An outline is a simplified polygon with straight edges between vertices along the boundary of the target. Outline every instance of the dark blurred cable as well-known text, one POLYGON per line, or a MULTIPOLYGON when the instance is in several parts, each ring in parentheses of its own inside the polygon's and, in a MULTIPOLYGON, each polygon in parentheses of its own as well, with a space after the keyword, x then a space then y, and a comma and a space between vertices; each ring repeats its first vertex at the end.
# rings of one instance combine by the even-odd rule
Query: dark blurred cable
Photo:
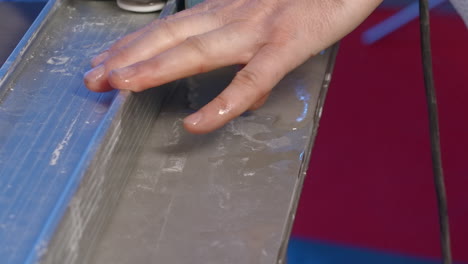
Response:
POLYGON ((420 14, 421 51, 427 104, 428 106, 431 145, 432 162, 435 186, 437 198, 439 215, 440 237, 443 259, 443 264, 452 264, 449 224, 446 194, 442 165, 440 145, 439 127, 436 94, 434 86, 430 37, 429 12, 429 7, 428 0, 419 0, 420 14))

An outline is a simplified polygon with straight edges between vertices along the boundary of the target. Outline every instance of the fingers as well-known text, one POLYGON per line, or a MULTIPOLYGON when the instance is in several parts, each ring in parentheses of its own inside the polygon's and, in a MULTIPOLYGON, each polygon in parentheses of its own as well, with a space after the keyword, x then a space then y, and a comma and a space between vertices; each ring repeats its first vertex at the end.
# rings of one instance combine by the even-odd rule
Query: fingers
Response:
POLYGON ((160 20, 164 20, 168 22, 172 21, 200 13, 207 10, 206 5, 198 5, 190 9, 187 9, 174 14, 167 17, 156 19, 142 28, 136 31, 125 36, 114 43, 108 50, 104 51, 95 57, 91 61, 91 65, 93 68, 97 66, 103 62, 110 57, 112 53, 117 51, 139 37, 143 34, 147 33, 149 31, 154 27, 156 27, 160 20))
POLYGON ((146 60, 182 42, 189 37, 209 31, 219 26, 219 23, 214 15, 204 14, 185 17, 169 22, 165 20, 160 20, 150 27, 141 32, 136 32, 123 40, 117 44, 117 48, 112 48, 109 50, 110 54, 105 54, 100 58, 95 58, 95 63, 102 59, 102 57, 108 56, 102 63, 85 74, 85 84, 91 90, 101 92, 111 90, 112 88, 107 81, 108 74, 111 70, 127 66, 137 62, 146 60))
POLYGON ((93 68, 97 66, 103 62, 109 57, 112 52, 117 50, 131 42, 138 37, 146 32, 147 28, 147 25, 146 27, 127 35, 120 39, 116 42, 108 49, 104 51, 96 56, 91 60, 91 65, 93 68))
POLYGON ((118 69, 111 72, 108 80, 112 87, 120 89, 126 89, 134 91, 140 91, 182 78, 209 71, 225 66, 232 65, 238 63, 245 63, 249 61, 258 47, 255 49, 256 43, 254 37, 249 37, 244 31, 244 35, 241 39, 235 24, 207 33, 190 37, 177 46, 155 57, 124 68, 118 69))
POLYGON ((125 37, 116 43, 106 52, 92 59, 94 69, 85 74, 85 82, 88 88, 94 91, 102 92, 114 88, 140 91, 178 79, 233 64, 248 64, 240 70, 229 86, 215 99, 198 111, 184 120, 186 129, 194 133, 207 133, 220 127, 249 109, 256 109, 265 103, 271 90, 287 73, 313 55, 338 40, 360 23, 381 0, 361 0, 345 1, 339 0, 321 1, 299 0, 291 1, 221 0, 207 0, 195 7, 164 19, 160 19, 140 30, 125 37))
POLYGON ((184 126, 189 132, 197 134, 202 134, 210 132, 221 127, 228 122, 246 111, 257 103, 262 104, 266 99, 269 93, 276 84, 290 71, 291 63, 282 63, 288 56, 286 51, 279 49, 277 54, 273 54, 270 48, 264 46, 255 56, 236 76, 228 87, 217 97, 197 112, 187 117, 184 121, 184 126))

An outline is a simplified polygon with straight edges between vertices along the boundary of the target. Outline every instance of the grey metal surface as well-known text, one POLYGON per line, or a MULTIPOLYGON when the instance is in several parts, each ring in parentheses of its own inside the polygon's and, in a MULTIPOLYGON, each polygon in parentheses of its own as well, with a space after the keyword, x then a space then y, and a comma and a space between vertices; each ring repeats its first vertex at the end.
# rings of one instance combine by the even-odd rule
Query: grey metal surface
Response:
POLYGON ((154 15, 137 15, 119 10, 114 2, 56 1, 51 0, 13 54, 0 70, 0 259, 7 263, 36 263, 40 258, 42 263, 87 263, 94 248, 93 263, 272 263, 283 260, 294 214, 308 162, 334 60, 334 48, 317 56, 290 74, 278 85, 266 106, 255 112, 246 114, 216 132, 203 136, 189 135, 182 129, 182 120, 194 107, 202 105, 210 96, 226 86, 235 73, 229 68, 185 80, 180 87, 175 83, 139 94, 121 93, 94 94, 82 85, 82 75, 88 68, 89 58, 101 51, 115 39, 152 20, 154 15), (178 90, 165 105, 162 113, 154 123, 167 90, 178 90), (115 205, 119 209, 113 216, 115 205), (104 236, 97 240, 104 229, 104 236))
POLYGON ((225 87, 234 74, 229 68, 189 79, 179 89, 163 108, 151 131, 150 136, 138 160, 136 173, 132 175, 109 225, 95 250, 92 263, 107 264, 133 263, 224 264, 233 263, 270 264, 284 261, 285 252, 298 200, 308 163, 332 69, 336 46, 310 60, 290 74, 276 87, 266 105, 261 109, 238 118, 216 132, 204 136, 187 134, 182 127, 182 119, 191 111, 189 105, 197 105, 196 100, 202 103, 214 93, 225 87), (190 91, 191 103, 186 100, 186 92, 190 91))
POLYGON ((0 70, 0 259, 2 263, 36 263, 42 257, 46 256, 44 263, 71 263, 84 261, 108 214, 112 212, 113 206, 129 175, 141 142, 147 134, 159 111, 166 89, 162 88, 136 95, 127 92, 99 94, 92 93, 83 86, 82 75, 89 67, 89 60, 119 37, 155 19, 155 14, 137 15, 122 11, 115 6, 115 2, 56 1, 50 0, 18 46, 0 70), (54 241, 49 243, 53 235, 54 241))
MULTIPOLYGON (((76 263, 88 263, 96 243, 114 210, 129 176, 134 172, 137 156, 142 146, 146 144, 146 139, 150 129, 159 113, 164 98, 176 88, 178 81, 138 94, 129 94, 122 92, 112 104, 119 109, 118 113, 111 118, 112 125, 106 131, 106 138, 101 141, 99 150, 95 153, 77 192, 68 206, 67 212, 61 221, 58 229, 48 247, 48 251, 40 263, 65 263, 69 264, 76 263), (119 98, 123 103, 118 103, 119 98)), ((160 16, 166 16, 176 12, 176 6, 174 1, 169 1, 165 8, 161 12, 160 16)), ((115 13, 115 9, 110 8, 107 12, 115 13)), ((153 20, 155 16, 146 16, 153 20)), ((84 12, 85 16, 90 15, 84 12)))

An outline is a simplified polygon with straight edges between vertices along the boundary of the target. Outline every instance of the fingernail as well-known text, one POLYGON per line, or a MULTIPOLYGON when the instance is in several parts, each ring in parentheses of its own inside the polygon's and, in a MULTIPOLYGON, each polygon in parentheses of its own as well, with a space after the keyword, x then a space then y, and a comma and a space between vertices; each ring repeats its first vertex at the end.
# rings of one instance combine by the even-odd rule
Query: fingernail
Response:
POLYGON ((109 56, 109 52, 108 51, 104 51, 104 52, 94 57, 91 61, 92 66, 95 66, 100 64, 109 56))
POLYGON ((197 112, 189 116, 184 119, 184 123, 189 124, 193 126, 195 126, 202 120, 203 116, 204 115, 200 112, 197 112))
POLYGON ((87 83, 90 83, 95 82, 102 78, 105 72, 105 69, 103 65, 101 65, 97 67, 90 70, 91 71, 86 72, 84 78, 87 83))
POLYGON ((130 67, 126 67, 118 69, 112 71, 111 74, 114 75, 123 82, 126 83, 130 83, 130 79, 136 74, 136 70, 135 67, 129 66, 130 67))

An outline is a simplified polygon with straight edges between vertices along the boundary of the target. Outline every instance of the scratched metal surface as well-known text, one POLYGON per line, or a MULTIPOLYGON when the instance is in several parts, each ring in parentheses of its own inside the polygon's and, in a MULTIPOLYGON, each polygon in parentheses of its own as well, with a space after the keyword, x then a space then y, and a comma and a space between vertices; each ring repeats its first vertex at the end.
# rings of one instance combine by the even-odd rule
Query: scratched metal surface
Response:
POLYGON ((54 249, 48 243, 64 214, 64 220, 60 224, 73 231, 66 240, 60 240, 68 254, 60 256, 67 261, 54 263, 74 263, 78 251, 81 255, 83 245, 92 241, 83 242, 83 238, 94 239, 93 232, 88 223, 100 223, 95 218, 104 219, 104 213, 112 210, 112 204, 106 197, 115 197, 106 193, 118 193, 125 183, 125 174, 129 174, 129 169, 118 169, 125 165, 130 169, 132 157, 136 155, 139 144, 158 112, 164 95, 157 91, 135 96, 128 93, 114 93, 98 94, 88 91, 82 83, 82 75, 89 67, 89 59, 102 50, 117 38, 152 20, 155 15, 137 15, 121 11, 115 6, 115 2, 89 2, 69 0, 59 1, 50 0, 41 14, 0 71, 0 263, 35 263, 43 255, 53 255, 54 249), (81 181, 90 186, 100 187, 79 192, 88 200, 74 200, 73 206, 67 207, 81 181), (135 116, 140 116, 141 128, 124 134, 122 129, 134 128, 136 124, 128 121, 135 116), (99 189, 109 180, 113 176, 113 190, 99 189), (129 144, 122 144, 129 136, 134 138, 129 144), (127 153, 119 158, 118 153, 127 153))
POLYGON ((109 225, 95 250, 92 263, 107 264, 133 263, 224 264, 232 263, 271 264, 284 262, 285 251, 317 128, 334 60, 336 46, 310 60, 290 74, 276 87, 266 105, 259 110, 236 119, 218 131, 204 136, 187 134, 182 127, 182 120, 192 108, 200 106, 214 93, 224 88, 234 74, 227 69, 188 79, 169 102, 164 106, 150 133, 147 143, 138 159, 136 173, 132 175, 109 225), (190 103, 185 98, 189 90, 190 103))

